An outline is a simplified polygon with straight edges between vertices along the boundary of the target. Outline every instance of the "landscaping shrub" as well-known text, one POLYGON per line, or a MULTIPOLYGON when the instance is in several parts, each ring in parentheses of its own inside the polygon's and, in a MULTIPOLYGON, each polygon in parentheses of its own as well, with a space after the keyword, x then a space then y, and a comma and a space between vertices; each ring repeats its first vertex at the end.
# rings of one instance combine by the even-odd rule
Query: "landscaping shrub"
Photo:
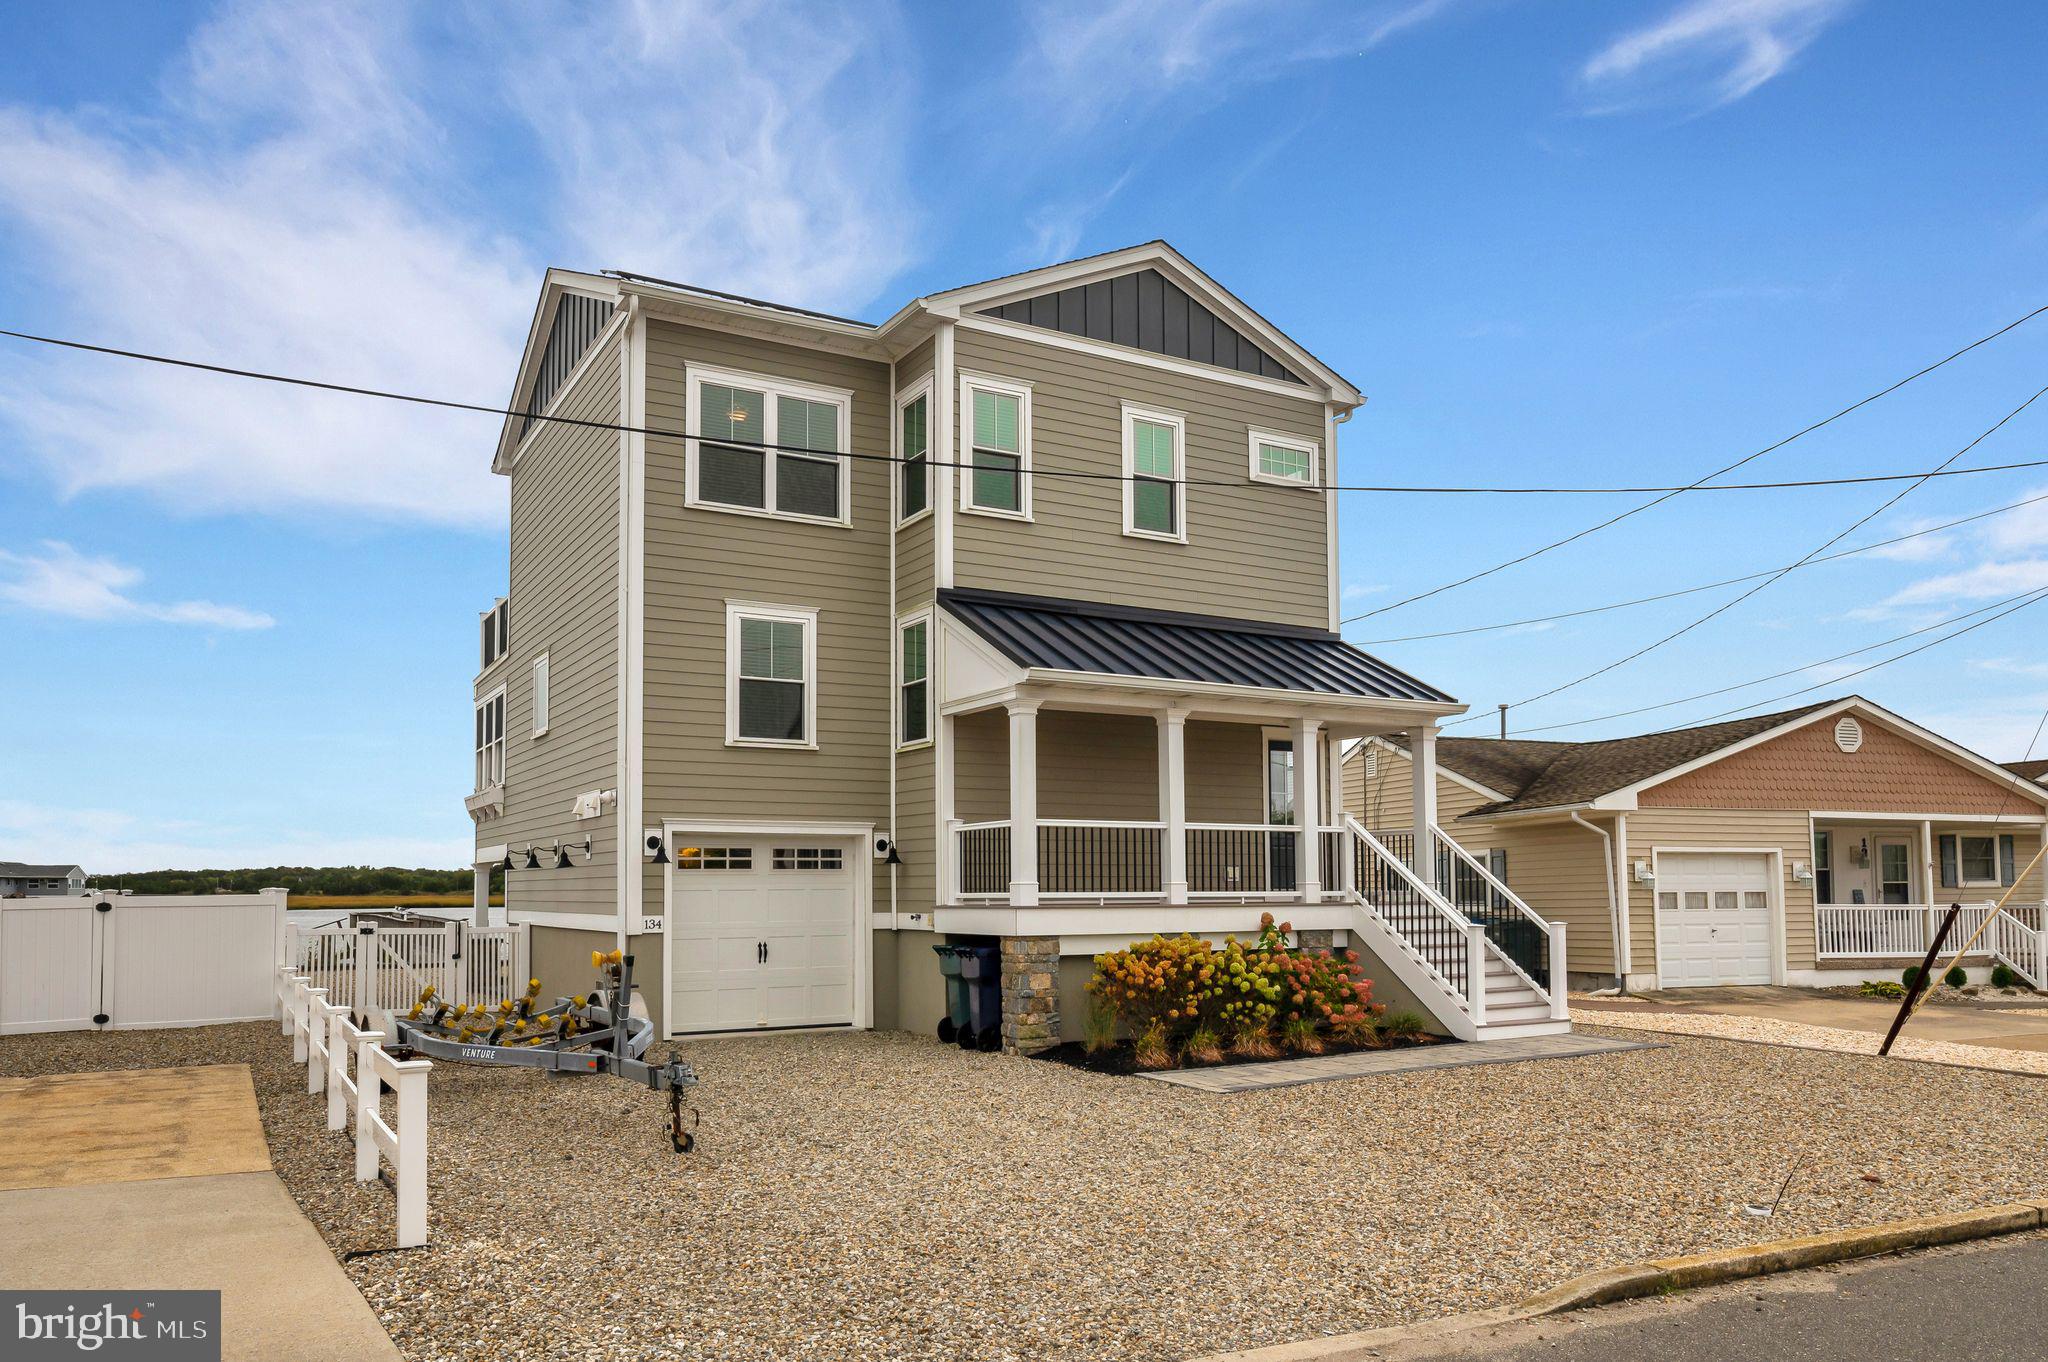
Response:
POLYGON ((1413 1010, 1399 1009, 1385 1014, 1380 1021, 1380 1030, 1390 1038, 1404 1040, 1419 1039, 1429 1034, 1427 1019, 1413 1010))
POLYGON ((1865 996, 1895 999, 1902 997, 1906 990, 1904 985, 1888 980, 1872 980, 1861 983, 1860 993, 1865 996))
POLYGON ((1915 985, 1921 973, 1921 966, 1911 966, 1902 971, 1901 982, 1904 987, 1910 989, 1915 985))
POLYGON ((1118 1025, 1128 1029, 1141 1067, 1168 1065, 1176 1048, 1187 1063, 1219 1063, 1226 1042, 1231 1054, 1245 1059, 1277 1056, 1276 1035, 1296 1053, 1322 1053, 1325 1033, 1351 1045, 1380 1042, 1380 1011, 1370 1000, 1371 983, 1359 976, 1357 952, 1299 951, 1286 945, 1290 926, 1264 914, 1256 941, 1229 941, 1220 951, 1189 935, 1155 938, 1097 956, 1088 988, 1093 1001, 1086 1046, 1092 1054, 1111 1047, 1118 1025))
POLYGON ((2009 989, 2021 987, 2021 979, 2009 966, 2002 962, 1993 964, 1990 976, 1991 986, 2000 989, 2009 989))
POLYGON ((1113 1010, 1099 997, 1092 1002, 1084 1023, 1084 1048, 1088 1054, 1100 1054, 1113 1048, 1116 1039, 1117 1019, 1113 1010))
POLYGON ((1942 977, 1943 982, 1951 987, 1960 989, 1966 985, 1968 981, 1966 972, 1961 966, 1952 966, 1942 977))

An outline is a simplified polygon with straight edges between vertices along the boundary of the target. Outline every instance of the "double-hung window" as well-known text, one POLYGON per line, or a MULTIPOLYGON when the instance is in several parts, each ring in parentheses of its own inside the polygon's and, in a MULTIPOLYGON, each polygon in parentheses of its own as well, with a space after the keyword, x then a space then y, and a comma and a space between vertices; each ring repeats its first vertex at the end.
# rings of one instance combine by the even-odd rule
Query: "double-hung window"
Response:
POLYGON ((505 690, 501 687, 475 706, 475 724, 476 790, 480 791, 503 784, 505 768, 505 690))
POLYGON ((502 597, 491 608, 480 616, 481 666, 487 668, 508 650, 509 602, 502 597))
POLYGON ((967 376, 961 383, 961 422, 966 468, 962 469, 960 506, 964 510, 1029 519, 1031 515, 1031 392, 1029 387, 994 379, 967 376))
POLYGON ((900 521, 907 522, 925 514, 930 508, 930 431, 929 427, 930 387, 926 383, 924 390, 899 405, 899 495, 898 504, 900 521))
POLYGON ((692 368, 689 374, 686 419, 692 434, 685 502, 692 506, 838 524, 849 524, 849 464, 845 458, 851 415, 851 394, 777 379, 692 368))
POLYGON ((901 623, 899 630, 899 684, 900 708, 899 745, 907 747, 928 742, 931 738, 929 662, 930 617, 927 613, 901 623))
POLYGON ((729 602, 727 610, 727 742, 733 745, 816 747, 816 611, 803 608, 729 602))
POLYGON ((1128 405, 1123 407, 1123 483, 1124 531, 1129 535, 1185 542, 1183 491, 1186 423, 1181 415, 1128 405))
POLYGON ((1250 475, 1253 480, 1313 488, 1319 485, 1320 445, 1316 442, 1292 436, 1279 435, 1254 429, 1250 433, 1250 475))

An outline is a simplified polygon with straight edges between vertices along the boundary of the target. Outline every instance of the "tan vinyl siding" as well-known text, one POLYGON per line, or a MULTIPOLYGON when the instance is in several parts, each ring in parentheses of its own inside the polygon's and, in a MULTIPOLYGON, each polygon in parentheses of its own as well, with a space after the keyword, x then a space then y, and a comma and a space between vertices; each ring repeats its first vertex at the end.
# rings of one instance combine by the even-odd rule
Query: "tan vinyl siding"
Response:
MULTIPOLYGON (((1781 853, 1777 889, 1784 912, 1785 967, 1791 971, 1815 968, 1813 886, 1790 878, 1792 861, 1810 859, 1809 818, 1804 810, 1676 808, 1640 809, 1626 815, 1629 860, 1649 860, 1656 849, 1740 849, 1775 850, 1781 853)), ((1656 969, 1655 884, 1635 882, 1632 873, 1629 878, 1632 966, 1638 974, 1656 969)))
MULTIPOLYGON (((478 684, 478 695, 506 685, 506 808, 504 816, 477 827, 478 844, 524 845, 591 838, 594 855, 565 868, 507 874, 507 909, 615 915, 617 908, 616 815, 578 822, 570 816, 577 793, 617 787, 619 523, 619 436, 614 432, 547 423, 535 428, 510 474, 509 651, 478 684), (544 652, 549 655, 550 732, 533 738, 532 661, 544 652)), ((560 413, 583 421, 619 421, 619 345, 609 343, 558 400, 560 413)))
MULTIPOLYGON (((936 904, 935 750, 930 744, 897 754, 894 828, 902 865, 895 869, 896 906, 903 911, 927 912, 936 904)), ((927 514, 895 532, 896 612, 898 620, 932 604, 935 590, 935 514, 927 514)), ((900 398, 932 374, 934 344, 926 339, 895 363, 896 393, 900 398)), ((930 634, 934 734, 939 722, 936 707, 938 627, 935 621, 930 634)), ((908 962, 913 976, 927 963, 919 957, 908 962)), ((937 476, 932 474, 932 495, 938 496, 937 476)), ((899 420, 892 406, 890 422, 899 420)), ((878 893, 878 906, 887 906, 878 893)))
MULTIPOLYGON (((913 611, 932 600, 935 582, 935 515, 928 514, 898 531, 896 542, 897 583, 896 594, 899 615, 913 611)), ((899 396, 908 393, 932 374, 933 344, 928 339, 912 349, 896 365, 896 391, 899 396)), ((932 474, 932 495, 935 502, 939 493, 938 478, 934 470, 932 474)), ((936 458, 936 431, 932 436, 932 457, 936 458)), ((931 409, 935 419, 937 404, 935 394, 931 409)), ((892 411, 891 421, 898 419, 892 411)))
MULTIPOLYGON (((1327 525, 1322 493, 1272 485, 1183 489, 1188 544, 1133 538, 1123 533, 1122 486, 1118 481, 1036 477, 1032 488, 1033 523, 961 512, 955 519, 955 580, 959 585, 1328 627, 1327 525)), ((1324 441, 1322 404, 1039 343, 963 329, 956 336, 956 365, 963 372, 1027 383, 1032 387, 1031 451, 1036 468, 1120 472, 1122 404, 1127 401, 1185 415, 1187 478, 1246 481, 1249 463, 1249 431, 1252 427, 1324 441)))
MULTIPOLYGON (((891 463, 854 461, 851 465, 851 528, 685 507, 685 444, 673 438, 649 436, 647 455, 645 810, 650 825, 668 816, 843 821, 887 826, 894 641, 888 579, 891 463), (817 609, 817 751, 726 746, 726 600, 817 609)), ((890 397, 886 364, 656 320, 648 324, 647 421, 655 429, 680 430, 685 420, 686 364, 697 363, 852 391, 851 450, 889 449, 890 397)), ((877 874, 876 903, 887 905, 888 876, 877 874)))
MULTIPOLYGON (((1345 764, 1343 774, 1344 809, 1370 830, 1407 830, 1413 825, 1413 790, 1410 759, 1403 753, 1360 745, 1345 764), (1377 751, 1373 776, 1367 776, 1367 751, 1377 751)), ((1437 785, 1438 823, 1452 831, 1454 819, 1492 800, 1447 777, 1439 766, 1437 785)))
MULTIPOLYGON (((1499 848, 1506 854, 1508 886, 1542 918, 1565 924, 1568 970, 1575 973, 1610 974, 1614 971, 1613 932, 1605 857, 1609 844, 1591 831, 1567 821, 1535 824, 1508 822, 1490 826, 1484 823, 1454 823, 1445 826, 1468 850, 1499 848)), ((1591 820, 1606 825, 1604 817, 1591 820)))
MULTIPOLYGON (((1085 819, 1148 822, 1159 820, 1156 721, 1144 716, 1042 711, 1039 716, 1038 815, 1045 819, 1085 819)), ((1263 732, 1258 725, 1189 722, 1186 743, 1188 822, 1255 823, 1264 821, 1263 732)), ((1007 714, 987 711, 956 719, 956 816, 965 822, 996 821, 1009 817, 1007 714)))

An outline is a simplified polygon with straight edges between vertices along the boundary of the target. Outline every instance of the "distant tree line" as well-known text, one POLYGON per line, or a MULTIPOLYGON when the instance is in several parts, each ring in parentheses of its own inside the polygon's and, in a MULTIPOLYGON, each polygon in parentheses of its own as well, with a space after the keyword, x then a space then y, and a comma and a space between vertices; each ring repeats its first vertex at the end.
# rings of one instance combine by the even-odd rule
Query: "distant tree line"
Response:
POLYGON ((473 887, 472 870, 360 866, 300 867, 237 869, 162 870, 116 875, 92 875, 89 882, 105 888, 122 888, 143 894, 204 894, 220 892, 249 893, 268 887, 284 887, 296 895, 432 894, 469 894, 473 887))

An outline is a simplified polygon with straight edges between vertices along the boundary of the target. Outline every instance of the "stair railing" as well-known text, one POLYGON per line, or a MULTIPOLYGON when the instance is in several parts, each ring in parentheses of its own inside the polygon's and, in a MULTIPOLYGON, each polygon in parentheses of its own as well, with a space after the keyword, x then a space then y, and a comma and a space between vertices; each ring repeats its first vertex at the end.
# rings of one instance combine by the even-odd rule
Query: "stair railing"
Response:
POLYGON ((1448 884, 1442 887, 1456 909, 1478 922, 1500 956, 1551 1007, 1553 1016, 1562 1016, 1563 990, 1552 987, 1558 972, 1565 967, 1563 924, 1546 921, 1440 826, 1431 825, 1438 846, 1448 852, 1448 884), (1483 886, 1478 903, 1463 903, 1456 884, 1459 864, 1476 875, 1483 886))
POLYGON ((1477 1025, 1485 1023, 1485 938, 1482 928, 1457 911, 1447 899, 1348 813, 1344 825, 1352 841, 1355 856, 1351 893, 1404 944, 1410 955, 1424 966, 1477 1025))

